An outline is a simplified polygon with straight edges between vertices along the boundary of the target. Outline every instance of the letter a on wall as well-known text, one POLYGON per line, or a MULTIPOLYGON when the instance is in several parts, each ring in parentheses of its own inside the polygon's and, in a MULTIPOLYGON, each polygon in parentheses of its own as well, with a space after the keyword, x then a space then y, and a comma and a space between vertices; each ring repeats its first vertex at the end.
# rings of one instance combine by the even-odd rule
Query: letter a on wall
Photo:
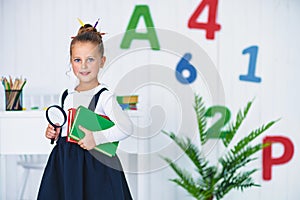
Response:
POLYGON ((147 5, 137 5, 132 15, 130 20, 125 34, 122 40, 120 48, 124 49, 128 49, 130 46, 132 41, 136 39, 137 40, 149 40, 152 49, 155 50, 160 50, 160 48, 157 36, 154 27, 149 8, 147 5), (137 32, 136 30, 138 23, 141 18, 142 16, 144 19, 147 30, 147 32, 137 32))

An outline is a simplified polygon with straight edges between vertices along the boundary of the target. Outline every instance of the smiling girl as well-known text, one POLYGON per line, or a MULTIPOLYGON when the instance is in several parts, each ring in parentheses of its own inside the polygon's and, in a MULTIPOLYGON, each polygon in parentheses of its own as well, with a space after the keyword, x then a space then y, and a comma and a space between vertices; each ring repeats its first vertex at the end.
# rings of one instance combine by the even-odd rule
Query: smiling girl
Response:
POLYGON ((86 24, 79 29, 77 36, 73 38, 70 47, 70 60, 74 74, 78 78, 79 82, 77 86, 67 90, 67 96, 62 97, 63 107, 66 112, 71 108, 76 108, 80 105, 87 107, 91 110, 98 114, 105 115, 116 124, 112 127, 102 131, 97 131, 93 132, 83 127, 79 128, 85 133, 85 137, 77 143, 67 142, 66 138, 67 134, 67 126, 54 130, 54 127, 49 124, 45 134, 48 139, 54 139, 57 141, 51 153, 43 176, 38 195, 38 200, 97 200, 130 200, 132 199, 126 179, 119 160, 117 156, 109 157, 92 149, 97 145, 109 142, 114 142, 122 140, 129 136, 132 132, 132 125, 130 120, 118 104, 114 95, 105 84, 99 82, 98 77, 99 70, 104 66, 106 59, 104 55, 104 49, 101 34, 91 24, 86 24))

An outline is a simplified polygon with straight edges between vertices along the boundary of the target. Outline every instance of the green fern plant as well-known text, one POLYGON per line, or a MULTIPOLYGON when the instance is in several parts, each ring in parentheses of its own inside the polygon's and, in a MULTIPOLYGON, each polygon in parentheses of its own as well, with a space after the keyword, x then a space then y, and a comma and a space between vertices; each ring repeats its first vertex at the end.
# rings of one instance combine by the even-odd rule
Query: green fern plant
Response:
MULTIPOLYGON (((170 180, 185 189, 191 196, 198 200, 203 200, 222 199, 227 193, 233 189, 237 189, 242 191, 247 188, 260 185, 256 184, 251 176, 258 170, 254 169, 247 171, 243 171, 240 169, 252 161, 256 159, 252 156, 270 144, 264 144, 260 143, 252 146, 250 143, 273 125, 275 124, 277 120, 268 123, 252 131, 246 136, 240 140, 231 148, 228 147, 242 123, 245 119, 253 101, 247 103, 246 107, 238 112, 235 121, 229 125, 226 131, 225 137, 222 138, 222 141, 227 150, 223 156, 218 159, 218 164, 214 165, 210 165, 209 161, 195 144, 188 138, 182 138, 177 136, 172 132, 162 131, 167 135, 178 145, 193 164, 196 170, 197 177, 194 177, 191 172, 188 171, 181 167, 170 159, 165 157, 163 158, 170 166, 177 175, 178 177, 170 180)), ((201 144, 205 145, 208 140, 207 129, 207 118, 205 114, 207 110, 205 107, 202 97, 195 95, 195 100, 194 111, 195 109, 198 124, 198 128, 201 144)))

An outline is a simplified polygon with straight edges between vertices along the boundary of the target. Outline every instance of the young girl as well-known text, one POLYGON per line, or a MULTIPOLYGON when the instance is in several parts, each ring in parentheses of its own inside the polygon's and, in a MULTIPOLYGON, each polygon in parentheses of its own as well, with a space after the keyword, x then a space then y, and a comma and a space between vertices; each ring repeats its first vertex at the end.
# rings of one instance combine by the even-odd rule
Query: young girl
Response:
POLYGON ((51 153, 42 179, 38 195, 39 200, 117 200, 128 200, 132 199, 120 162, 117 156, 109 157, 92 149, 97 145, 103 143, 119 141, 127 137, 132 131, 132 125, 130 120, 117 103, 114 95, 105 85, 99 82, 98 78, 98 73, 105 63, 104 49, 101 35, 93 26, 86 24, 79 29, 77 36, 73 38, 70 47, 70 60, 74 74, 79 79, 79 84, 73 89, 69 89, 63 104, 66 112, 70 108, 76 108, 80 105, 87 107, 96 113, 108 116, 115 124, 113 127, 102 131, 92 132, 84 127, 78 127, 85 133, 85 137, 77 143, 66 142, 67 130, 67 124, 60 129, 54 130, 54 127, 49 124, 45 133, 47 138, 57 140, 56 144, 51 153))

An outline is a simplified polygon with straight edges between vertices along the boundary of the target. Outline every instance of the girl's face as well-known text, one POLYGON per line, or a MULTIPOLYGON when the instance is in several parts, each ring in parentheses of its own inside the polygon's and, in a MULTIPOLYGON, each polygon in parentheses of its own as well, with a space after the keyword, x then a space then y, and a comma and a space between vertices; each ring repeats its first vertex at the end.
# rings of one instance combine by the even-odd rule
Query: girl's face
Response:
POLYGON ((101 68, 102 68, 105 62, 105 57, 100 54, 98 47, 99 46, 90 42, 78 42, 73 45, 72 50, 71 62, 73 71, 75 75, 79 80, 79 83, 78 88, 91 89, 99 85, 98 78, 98 73, 100 69, 101 68))

